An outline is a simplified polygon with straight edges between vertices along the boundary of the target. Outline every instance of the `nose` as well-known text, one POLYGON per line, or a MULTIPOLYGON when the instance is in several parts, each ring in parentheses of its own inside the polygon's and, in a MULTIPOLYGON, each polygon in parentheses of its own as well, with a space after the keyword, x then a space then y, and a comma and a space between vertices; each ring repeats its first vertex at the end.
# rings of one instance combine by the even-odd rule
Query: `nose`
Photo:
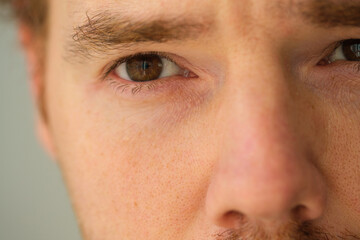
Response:
MULTIPOLYGON (((276 69, 270 68, 248 73, 250 68, 237 68, 230 72, 234 73, 229 81, 232 86, 224 90, 218 115, 219 121, 224 130, 224 134, 216 166, 207 191, 206 202, 206 211, 212 222, 221 227, 232 228, 238 228, 244 220, 260 221, 265 224, 285 223, 291 220, 301 222, 317 219, 322 215, 325 201, 325 186, 323 178, 315 164, 311 148, 310 140, 303 137, 302 131, 309 131, 306 124, 298 124, 299 120, 295 101, 289 93, 291 88, 286 85, 281 68, 276 69)), ((302 112, 303 122, 307 113, 302 112)))

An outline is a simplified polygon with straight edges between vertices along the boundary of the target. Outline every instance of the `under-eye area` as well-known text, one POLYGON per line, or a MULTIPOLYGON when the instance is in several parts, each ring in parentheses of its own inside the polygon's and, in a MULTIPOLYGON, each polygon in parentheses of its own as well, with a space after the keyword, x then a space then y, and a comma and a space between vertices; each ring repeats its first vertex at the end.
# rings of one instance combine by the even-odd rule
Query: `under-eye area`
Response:
MULTIPOLYGON (((43 147, 53 161, 48 161, 61 171, 83 240, 356 240, 360 240, 360 11, 360 0, 120 0, 0 0, 1 10, 4 2, 11 8, 17 21, 18 43, 22 48, 29 73, 20 76, 27 76, 34 105, 35 130, 43 147)), ((8 128, 9 134, 0 133, 5 151, 0 150, 0 176, 22 177, 33 163, 26 154, 26 165, 1 154, 29 151, 14 133, 24 131, 19 112, 27 112, 22 104, 14 105, 22 93, 9 98, 2 98, 16 93, 7 84, 15 84, 17 91, 26 81, 1 77, 0 104, 11 110, 1 111, 0 124, 8 128), (19 165, 21 169, 9 175, 7 163, 19 165), (16 121, 8 120, 14 112, 16 121)), ((26 234, 22 237, 3 237, 4 230, 14 233, 38 231, 35 240, 42 236, 53 236, 54 240, 73 239, 62 235, 42 232, 58 225, 60 232, 68 232, 63 224, 32 223, 37 216, 22 210, 13 222, 14 215, 0 214, 0 239, 33 239, 26 234)), ((5 177, 1 183, 8 189, 4 195, 0 189, 0 210, 11 202, 15 210, 21 205, 32 207, 28 188, 24 200, 15 193, 13 200, 3 202, 13 190, 5 177)), ((19 69, 5 53, 14 46, 10 43, 0 55, 0 66, 8 63, 0 75, 19 69)), ((52 217, 64 216, 54 209, 39 215, 43 222, 53 222, 52 217)), ((7 33, 0 28, 0 45, 7 33)), ((22 183, 42 175, 31 174, 22 183)), ((50 193, 57 192, 52 186, 50 193)))
POLYGON ((317 65, 318 67, 313 71, 311 71, 306 79, 306 83, 313 86, 328 98, 350 106, 359 106, 360 100, 360 40, 355 38, 340 41, 334 44, 325 51, 325 55, 317 65))

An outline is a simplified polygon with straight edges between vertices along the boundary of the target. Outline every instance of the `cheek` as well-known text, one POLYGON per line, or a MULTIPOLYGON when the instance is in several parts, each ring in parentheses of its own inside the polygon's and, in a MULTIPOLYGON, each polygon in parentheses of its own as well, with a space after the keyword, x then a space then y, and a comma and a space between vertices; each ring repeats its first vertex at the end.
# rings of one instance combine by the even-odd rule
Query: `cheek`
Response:
POLYGON ((207 146, 215 145, 216 138, 208 138, 207 130, 213 123, 204 121, 209 118, 205 103, 193 98, 176 95, 167 103, 150 105, 143 108, 130 107, 119 102, 114 94, 101 90, 89 93, 86 86, 63 79, 55 84, 48 84, 48 98, 51 122, 59 160, 78 216, 84 232, 97 230, 104 237, 105 232, 117 233, 124 236, 154 236, 161 236, 165 233, 169 234, 168 239, 175 239, 174 235, 180 234, 196 217, 197 212, 202 208, 209 178, 216 153, 209 150, 207 146))
POLYGON ((360 152, 359 148, 360 138, 360 125, 358 124, 360 120, 360 114, 358 110, 345 107, 340 109, 336 108, 332 109, 327 116, 328 124, 326 128, 327 134, 327 141, 325 153, 320 164, 324 172, 328 186, 329 192, 329 204, 330 212, 337 218, 333 222, 347 223, 351 231, 350 226, 355 226, 354 232, 357 232, 356 225, 360 223, 360 173, 360 152))

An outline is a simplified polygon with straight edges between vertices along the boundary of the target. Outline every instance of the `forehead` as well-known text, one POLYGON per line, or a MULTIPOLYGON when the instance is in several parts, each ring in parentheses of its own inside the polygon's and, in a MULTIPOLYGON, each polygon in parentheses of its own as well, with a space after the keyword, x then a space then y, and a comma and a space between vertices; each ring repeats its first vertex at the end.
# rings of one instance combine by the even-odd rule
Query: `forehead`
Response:
POLYGON ((58 5, 64 5, 67 13, 70 18, 82 18, 84 12, 90 12, 108 10, 110 9, 124 17, 135 16, 140 19, 143 18, 145 19, 151 16, 165 17, 170 16, 176 16, 180 17, 186 15, 191 15, 199 17, 210 17, 214 18, 222 16, 225 12, 228 15, 234 14, 238 15, 247 13, 261 9, 270 14, 274 14, 278 15, 286 10, 292 9, 294 5, 304 4, 312 0, 239 0, 169 0, 154 0, 150 1, 136 0, 106 0, 102 1, 96 0, 89 0, 85 1, 79 0, 68 0, 64 1, 60 0, 51 0, 58 5))
MULTIPOLYGON (((294 22, 307 23, 307 25, 316 25, 323 28, 331 28, 339 26, 346 26, 359 27, 360 19, 360 1, 334 0, 277 0, 273 1, 263 0, 181 0, 159 0, 155 1, 123 0, 119 1, 111 0, 100 1, 96 0, 81 1, 77 0, 68 1, 53 0, 51 16, 63 32, 62 37, 70 39, 71 44, 68 44, 64 47, 72 52, 74 39, 76 43, 75 49, 80 49, 82 52, 105 44, 111 49, 113 45, 125 44, 133 42, 164 42, 170 40, 193 39, 201 33, 211 32, 217 29, 218 37, 230 29, 234 30, 243 36, 255 29, 268 29, 264 31, 278 32, 282 29, 288 29, 294 22)), ((52 29, 58 32, 59 28, 52 29)))
POLYGON ((253 22, 259 21, 263 18, 282 19, 286 18, 286 21, 293 20, 300 15, 312 21, 328 23, 329 26, 337 25, 340 20, 342 25, 346 20, 348 25, 358 26, 360 21, 360 0, 270 0, 180 0, 155 0, 151 1, 133 0, 89 0, 85 1, 77 0, 50 0, 53 4, 52 10, 57 12, 61 11, 66 14, 66 18, 74 23, 83 22, 87 20, 87 14, 94 15, 98 12, 108 11, 122 18, 129 18, 141 20, 146 20, 154 17, 159 18, 182 18, 188 16, 199 19, 204 18, 213 22, 220 21, 224 18, 231 19, 234 24, 240 21, 253 22), (330 19, 329 16, 335 16, 330 19))

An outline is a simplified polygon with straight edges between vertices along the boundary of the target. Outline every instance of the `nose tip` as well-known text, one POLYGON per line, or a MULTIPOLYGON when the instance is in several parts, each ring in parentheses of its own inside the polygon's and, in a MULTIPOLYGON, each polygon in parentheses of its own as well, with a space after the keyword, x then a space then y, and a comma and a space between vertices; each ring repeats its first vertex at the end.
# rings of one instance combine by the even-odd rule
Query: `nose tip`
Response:
POLYGON ((321 177, 316 173, 315 168, 308 167, 306 174, 301 171, 295 172, 291 171, 280 174, 276 177, 269 179, 243 174, 242 176, 235 176, 226 171, 218 171, 218 175, 214 178, 208 190, 206 202, 207 210, 208 215, 216 225, 223 227, 236 229, 246 222, 251 221, 261 222, 265 225, 272 225, 275 223, 299 222, 303 222, 319 218, 323 214, 324 199, 324 187, 321 177), (223 174, 226 174, 226 178, 223 174))
POLYGON ((238 209, 241 205, 241 212, 247 216, 252 216, 250 217, 263 220, 267 220, 279 219, 289 217, 295 214, 300 204, 297 203, 299 194, 297 186, 293 183, 285 182, 281 182, 279 187, 277 183, 268 181, 264 184, 269 184, 268 188, 260 187, 259 185, 259 189, 248 189, 248 191, 243 193, 244 197, 239 204, 238 209))

